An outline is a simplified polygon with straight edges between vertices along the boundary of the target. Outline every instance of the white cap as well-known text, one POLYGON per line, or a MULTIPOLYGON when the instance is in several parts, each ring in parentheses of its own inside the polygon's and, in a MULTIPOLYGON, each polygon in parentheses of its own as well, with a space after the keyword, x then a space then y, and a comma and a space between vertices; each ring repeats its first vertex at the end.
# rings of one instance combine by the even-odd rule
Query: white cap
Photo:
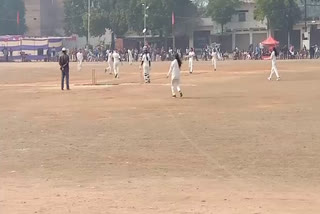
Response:
POLYGON ((63 52, 67 51, 65 47, 63 47, 62 49, 62 53, 63 52))

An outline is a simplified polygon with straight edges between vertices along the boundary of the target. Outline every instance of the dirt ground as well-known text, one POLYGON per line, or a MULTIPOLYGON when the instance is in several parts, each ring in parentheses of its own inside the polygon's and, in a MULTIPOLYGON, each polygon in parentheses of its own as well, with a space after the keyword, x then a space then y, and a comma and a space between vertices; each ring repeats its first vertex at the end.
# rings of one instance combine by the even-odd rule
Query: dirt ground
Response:
POLYGON ((72 63, 71 76, 72 91, 59 91, 60 71, 55 63, 0 63, 0 214, 68 214, 115 214, 130 213, 149 214, 153 213, 242 214, 316 214, 320 212, 320 61, 278 61, 282 81, 268 81, 270 61, 228 61, 219 63, 218 72, 213 72, 209 62, 196 62, 194 75, 187 74, 186 62, 183 66, 182 89, 185 95, 183 99, 172 99, 169 82, 166 78, 169 62, 154 63, 152 73, 152 85, 142 85, 138 65, 122 65, 119 81, 104 73, 104 63, 93 63, 85 64, 82 72, 76 72, 76 65, 72 63), (91 86, 92 69, 96 69, 98 86, 91 86))

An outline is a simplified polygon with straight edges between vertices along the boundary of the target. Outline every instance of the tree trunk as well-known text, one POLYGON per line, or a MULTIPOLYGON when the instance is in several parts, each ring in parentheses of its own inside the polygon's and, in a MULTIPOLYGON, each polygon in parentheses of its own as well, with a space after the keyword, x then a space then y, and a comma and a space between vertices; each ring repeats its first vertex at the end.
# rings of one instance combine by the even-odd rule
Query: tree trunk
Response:
POLYGON ((111 44, 111 50, 114 50, 115 48, 115 35, 113 31, 112 33, 111 37, 112 35, 111 41, 112 39, 111 44))
POLYGON ((292 46, 291 45, 291 32, 289 29, 287 33, 288 41, 288 47, 292 46))
POLYGON ((267 34, 268 37, 272 36, 272 34, 270 26, 270 21, 271 20, 267 19, 267 28, 268 36, 267 34))
POLYGON ((221 35, 225 34, 224 33, 224 24, 221 24, 221 35))

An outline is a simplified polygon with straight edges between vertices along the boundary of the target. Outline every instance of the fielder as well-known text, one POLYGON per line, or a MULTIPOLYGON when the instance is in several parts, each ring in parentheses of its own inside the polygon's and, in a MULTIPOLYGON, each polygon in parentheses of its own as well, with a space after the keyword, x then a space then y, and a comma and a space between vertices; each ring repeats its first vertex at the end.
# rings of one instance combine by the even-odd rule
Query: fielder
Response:
POLYGON ((275 74, 277 78, 276 80, 279 81, 280 79, 280 77, 278 71, 276 62, 276 58, 278 55, 278 53, 275 47, 274 47, 271 55, 269 59, 273 60, 272 61, 272 64, 271 73, 268 79, 269 80, 271 80, 274 73, 275 74))
POLYGON ((151 83, 150 76, 151 63, 151 59, 150 54, 149 54, 147 49, 145 49, 142 58, 141 66, 139 66, 143 68, 143 74, 145 83, 151 83))
POLYGON ((116 49, 112 55, 113 61, 114 59, 113 63, 113 67, 115 78, 119 78, 119 74, 120 66, 121 58, 118 52, 117 51, 116 49))
POLYGON ((105 70, 105 74, 108 70, 110 75, 111 73, 112 75, 113 65, 113 52, 111 51, 109 51, 108 55, 108 59, 107 64, 108 62, 108 66, 105 70))
POLYGON ((212 64, 214 68, 214 71, 218 70, 217 69, 217 61, 218 55, 216 50, 215 47, 212 51, 212 55, 211 53, 212 59, 212 64))
POLYGON ((195 56, 195 53, 193 48, 191 48, 188 56, 189 60, 189 73, 192 74, 193 72, 193 64, 195 56))
POLYGON ((77 54, 76 56, 77 58, 78 66, 77 66, 79 73, 82 69, 82 64, 84 59, 83 54, 81 49, 80 49, 77 54))
POLYGON ((132 65, 133 63, 133 55, 131 50, 129 48, 128 50, 128 56, 129 64, 132 65))
POLYGON ((180 83, 180 71, 182 63, 181 58, 180 60, 179 54, 176 54, 175 56, 175 60, 173 60, 171 64, 170 69, 167 75, 167 77, 168 79, 171 73, 171 83, 172 97, 175 98, 176 98, 176 92, 177 90, 180 94, 180 97, 183 97, 183 93, 181 92, 180 83))

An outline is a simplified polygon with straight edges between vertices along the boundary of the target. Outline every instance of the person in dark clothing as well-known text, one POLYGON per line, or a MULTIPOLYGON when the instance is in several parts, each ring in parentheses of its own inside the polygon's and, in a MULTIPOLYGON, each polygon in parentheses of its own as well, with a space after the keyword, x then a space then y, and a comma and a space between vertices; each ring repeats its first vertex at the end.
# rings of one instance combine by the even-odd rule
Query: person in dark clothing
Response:
POLYGON ((315 49, 312 45, 310 48, 310 59, 314 59, 315 53, 315 49))
POLYGON ((5 61, 8 62, 9 62, 9 53, 7 48, 6 47, 3 49, 3 53, 5 57, 5 61))
POLYGON ((11 60, 13 60, 13 49, 11 47, 9 50, 11 60))
POLYGON ((69 56, 67 55, 67 51, 64 47, 62 50, 62 54, 59 58, 59 62, 61 73, 62 71, 61 84, 61 90, 64 90, 64 79, 66 79, 66 82, 67 90, 70 90, 69 83, 69 56))
POLYGON ((50 48, 48 48, 47 53, 47 62, 50 62, 51 60, 51 52, 50 48))

